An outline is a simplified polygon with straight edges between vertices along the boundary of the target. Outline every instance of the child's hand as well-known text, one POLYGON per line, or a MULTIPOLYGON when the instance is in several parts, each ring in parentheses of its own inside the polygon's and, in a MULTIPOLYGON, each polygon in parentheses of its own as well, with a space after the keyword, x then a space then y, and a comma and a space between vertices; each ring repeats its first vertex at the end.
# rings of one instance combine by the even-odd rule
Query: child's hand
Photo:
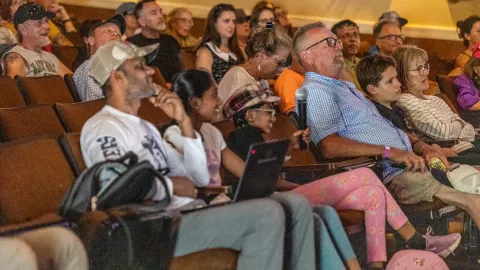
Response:
POLYGON ((290 147, 292 150, 296 150, 300 149, 299 138, 301 136, 303 141, 308 145, 311 140, 311 134, 310 127, 307 127, 307 129, 303 130, 296 131, 292 136, 290 142, 290 147))

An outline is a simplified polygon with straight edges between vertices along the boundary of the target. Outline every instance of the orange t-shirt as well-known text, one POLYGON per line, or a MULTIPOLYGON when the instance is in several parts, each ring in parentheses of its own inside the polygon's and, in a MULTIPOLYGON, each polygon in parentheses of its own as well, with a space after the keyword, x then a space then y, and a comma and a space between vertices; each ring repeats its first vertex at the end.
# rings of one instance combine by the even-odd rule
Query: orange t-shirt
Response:
POLYGON ((274 91, 275 95, 281 97, 281 100, 279 104, 280 109, 283 113, 296 107, 296 100, 295 98, 296 90, 301 87, 301 86, 305 80, 305 76, 298 73, 290 69, 286 69, 279 75, 274 86, 274 91))

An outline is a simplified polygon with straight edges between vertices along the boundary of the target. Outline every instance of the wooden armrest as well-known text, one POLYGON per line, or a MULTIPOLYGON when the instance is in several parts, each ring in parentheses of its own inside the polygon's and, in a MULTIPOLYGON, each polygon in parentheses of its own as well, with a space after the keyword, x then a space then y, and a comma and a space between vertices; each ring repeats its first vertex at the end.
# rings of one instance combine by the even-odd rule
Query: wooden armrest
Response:
POLYGON ((6 236, 18 234, 25 231, 32 230, 39 228, 57 225, 62 225, 60 224, 67 222, 62 219, 62 217, 57 214, 53 213, 49 213, 33 220, 27 222, 16 224, 12 224, 0 226, 0 236, 6 236))
POLYGON ((356 168, 365 167, 371 167, 377 163, 369 158, 363 157, 353 159, 339 162, 324 163, 316 164, 304 164, 296 165, 294 164, 282 167, 282 171, 287 173, 310 172, 317 172, 334 171, 340 169, 348 170, 352 170, 356 168))
POLYGON ((197 188, 198 192, 198 195, 202 195, 206 196, 224 193, 227 194, 232 192, 232 187, 230 186, 208 186, 204 187, 199 187, 197 188))

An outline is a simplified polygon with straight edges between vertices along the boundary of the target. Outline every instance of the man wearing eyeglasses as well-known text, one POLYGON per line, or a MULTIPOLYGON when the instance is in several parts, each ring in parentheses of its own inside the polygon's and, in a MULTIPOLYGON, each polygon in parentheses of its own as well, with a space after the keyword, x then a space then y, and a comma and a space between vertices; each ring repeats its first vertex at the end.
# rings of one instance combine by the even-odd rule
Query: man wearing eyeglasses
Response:
POLYGON ((405 38, 402 33, 401 27, 399 23, 395 20, 389 20, 385 19, 380 21, 374 25, 374 29, 373 33, 376 38, 376 45, 378 49, 378 53, 385 56, 392 56, 395 51, 399 48, 403 46, 403 42, 405 38))
MULTIPOLYGON (((306 25, 298 30, 294 39, 294 50, 305 71, 305 81, 302 87, 308 92, 307 103, 307 122, 311 129, 312 141, 319 147, 326 158, 340 158, 382 155, 383 159, 381 163, 383 181, 395 198, 402 203, 411 204, 423 201, 432 201, 434 196, 448 204, 456 206, 465 210, 477 220, 480 203, 480 196, 460 192, 440 184, 427 169, 425 159, 430 160, 434 157, 445 160, 445 155, 436 151, 427 152, 419 148, 415 154, 412 147, 417 143, 404 132, 382 116, 378 111, 374 104, 360 93, 353 84, 339 79, 344 63, 341 51, 342 45, 333 33, 327 29, 321 22, 306 25)), ((449 170, 449 164, 445 161, 445 165, 449 170)))
POLYGON ((72 73, 56 56, 41 49, 51 43, 48 37, 50 28, 48 19, 55 17, 54 13, 46 11, 44 7, 38 5, 33 3, 26 3, 18 8, 14 16, 14 26, 17 32, 19 43, 3 56, 2 63, 3 74, 13 78, 15 75, 30 77, 38 77, 52 75, 58 75, 62 76, 72 73))

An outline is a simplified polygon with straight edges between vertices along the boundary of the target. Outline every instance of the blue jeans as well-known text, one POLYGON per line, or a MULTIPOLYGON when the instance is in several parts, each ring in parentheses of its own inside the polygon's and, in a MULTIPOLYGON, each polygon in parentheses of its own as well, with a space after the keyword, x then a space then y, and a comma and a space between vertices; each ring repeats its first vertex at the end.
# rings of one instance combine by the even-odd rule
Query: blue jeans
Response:
POLYGON ((348 260, 356 257, 352 247, 346 234, 341 222, 335 209, 330 206, 314 206, 313 209, 314 213, 315 235, 316 245, 315 243, 317 265, 317 269, 328 269, 330 270, 345 269, 344 262, 348 260))

